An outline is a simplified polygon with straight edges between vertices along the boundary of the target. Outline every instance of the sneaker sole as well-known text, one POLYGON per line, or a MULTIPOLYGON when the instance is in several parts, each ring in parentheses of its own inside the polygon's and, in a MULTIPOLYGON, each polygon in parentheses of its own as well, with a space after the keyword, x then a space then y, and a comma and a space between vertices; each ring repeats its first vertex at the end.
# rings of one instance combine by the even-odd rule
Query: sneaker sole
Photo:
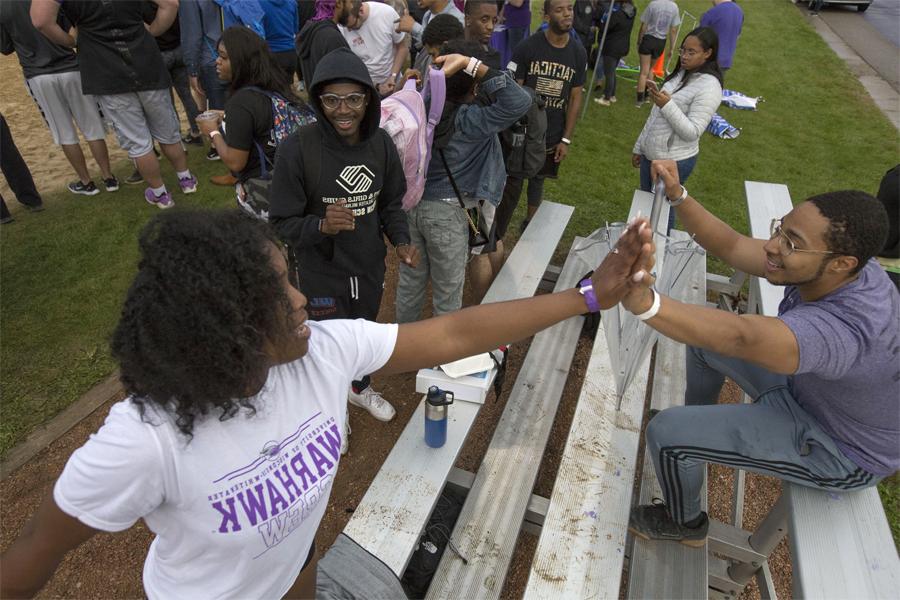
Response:
POLYGON ((221 159, 221 157, 219 156, 211 157, 207 155, 206 158, 207 160, 212 161, 220 161, 221 159))
POLYGON ((659 538, 652 538, 644 533, 629 526, 628 531, 634 535, 646 541, 674 541, 686 546, 694 548, 700 548, 707 544, 707 537, 700 540, 689 540, 685 539, 679 540, 659 538))
POLYGON ((78 191, 70 189, 67 190, 71 193, 78 195, 94 196, 100 193, 99 189, 90 192, 86 191, 78 191))
POLYGON ((115 192, 119 190, 119 187, 117 186, 115 187, 108 187, 106 188, 106 192, 110 193, 115 192))
POLYGON ((193 187, 187 188, 182 188, 181 190, 183 194, 191 194, 196 192, 198 187, 194 186, 193 187))
POLYGON ((362 409, 369 413, 373 418, 382 422, 390 422, 396 415, 396 411, 387 418, 384 418, 374 413, 367 407, 356 403, 351 399, 348 398, 348 403, 352 405, 362 409))

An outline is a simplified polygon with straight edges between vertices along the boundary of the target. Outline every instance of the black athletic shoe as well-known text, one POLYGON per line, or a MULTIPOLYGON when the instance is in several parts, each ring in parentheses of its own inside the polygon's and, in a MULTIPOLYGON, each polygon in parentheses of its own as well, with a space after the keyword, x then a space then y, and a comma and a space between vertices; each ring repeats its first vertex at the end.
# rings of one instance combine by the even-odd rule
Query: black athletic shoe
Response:
POLYGON ((25 205, 26 210, 27 210, 34 213, 38 212, 42 212, 44 210, 44 206, 41 202, 41 204, 33 205, 25 205))
POLYGON ((98 194, 99 190, 91 180, 86 185, 80 181, 76 180, 77 181, 71 182, 67 185, 67 188, 71 193, 92 196, 98 194))
POLYGON ((215 148, 211 146, 209 150, 206 155, 207 160, 214 161, 221 160, 215 148))
POLYGON ((113 192, 118 191, 119 187, 119 183, 118 179, 114 176, 103 180, 104 186, 107 192, 113 192))
POLYGON ((702 523, 694 528, 689 528, 674 521, 669 514, 667 507, 660 499, 656 498, 651 505, 640 505, 633 508, 630 515, 628 530, 635 535, 646 540, 661 540, 676 541, 691 547, 701 547, 706 543, 709 525, 709 521, 706 513, 701 513, 702 523))
POLYGON ((186 144, 191 145, 202 145, 203 143, 201 135, 197 134, 189 133, 182 137, 182 141, 186 144))
POLYGON ((143 183, 143 178, 136 168, 123 182, 129 185, 134 185, 143 183))
POLYGON ((14 223, 15 219, 11 216, 8 216, 0 218, 0 224, 7 224, 14 223))

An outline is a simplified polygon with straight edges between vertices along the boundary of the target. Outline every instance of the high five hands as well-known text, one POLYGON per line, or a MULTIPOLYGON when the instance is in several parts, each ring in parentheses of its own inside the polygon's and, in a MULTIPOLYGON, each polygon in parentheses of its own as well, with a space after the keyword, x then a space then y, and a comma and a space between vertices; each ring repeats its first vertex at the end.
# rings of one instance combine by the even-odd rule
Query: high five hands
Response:
POLYGON ((645 288, 653 284, 652 270, 655 263, 655 247, 653 242, 651 229, 645 218, 636 218, 631 220, 614 248, 594 271, 592 278, 594 292, 602 309, 610 308, 621 302, 626 295, 637 288, 645 288))

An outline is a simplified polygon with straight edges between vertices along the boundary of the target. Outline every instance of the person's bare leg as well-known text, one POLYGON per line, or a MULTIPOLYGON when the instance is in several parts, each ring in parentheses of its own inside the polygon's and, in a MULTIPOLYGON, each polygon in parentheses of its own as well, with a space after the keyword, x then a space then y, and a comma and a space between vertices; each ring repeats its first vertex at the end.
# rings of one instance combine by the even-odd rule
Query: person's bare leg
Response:
POLYGON ((167 144, 159 143, 160 149, 172 165, 176 171, 181 172, 188 170, 187 159, 186 153, 181 143, 167 144))
POLYGON ((61 147, 65 156, 75 171, 80 180, 83 184, 87 184, 91 179, 83 152, 79 144, 62 144, 61 147))
POLYGON ((529 204, 527 207, 527 220, 529 221, 533 218, 537 211, 539 207, 539 205, 535 206, 533 206, 529 204))
POLYGON ((487 254, 481 254, 472 258, 469 264, 469 277, 474 297, 475 304, 480 303, 487 291, 493 279, 493 273, 489 255, 487 254))
POLYGON ((498 274, 505 262, 505 252, 502 240, 498 240, 496 243, 496 250, 488 255, 492 271, 492 281, 498 274))
POLYGON ((90 151, 93 157, 100 167, 103 178, 108 179, 113 176, 111 169, 108 148, 104 139, 88 141, 90 151))
POLYGON ((164 185, 161 174, 159 162, 152 150, 146 154, 134 159, 135 165, 145 182, 152 188, 158 188, 164 185))
POLYGON ((637 94, 644 94, 646 89, 646 83, 650 74, 651 64, 651 55, 644 55, 639 55, 640 65, 640 69, 637 86, 637 94))

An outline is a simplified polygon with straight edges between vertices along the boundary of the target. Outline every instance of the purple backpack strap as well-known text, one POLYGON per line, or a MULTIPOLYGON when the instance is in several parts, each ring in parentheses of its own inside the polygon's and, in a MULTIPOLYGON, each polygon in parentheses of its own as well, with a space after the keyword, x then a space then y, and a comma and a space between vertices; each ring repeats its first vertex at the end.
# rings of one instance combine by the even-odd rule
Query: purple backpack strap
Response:
POLYGON ((427 148, 426 165, 430 163, 431 150, 434 131, 442 116, 446 95, 445 77, 443 71, 438 69, 429 69, 427 85, 430 96, 430 103, 428 113, 426 130, 427 148))

